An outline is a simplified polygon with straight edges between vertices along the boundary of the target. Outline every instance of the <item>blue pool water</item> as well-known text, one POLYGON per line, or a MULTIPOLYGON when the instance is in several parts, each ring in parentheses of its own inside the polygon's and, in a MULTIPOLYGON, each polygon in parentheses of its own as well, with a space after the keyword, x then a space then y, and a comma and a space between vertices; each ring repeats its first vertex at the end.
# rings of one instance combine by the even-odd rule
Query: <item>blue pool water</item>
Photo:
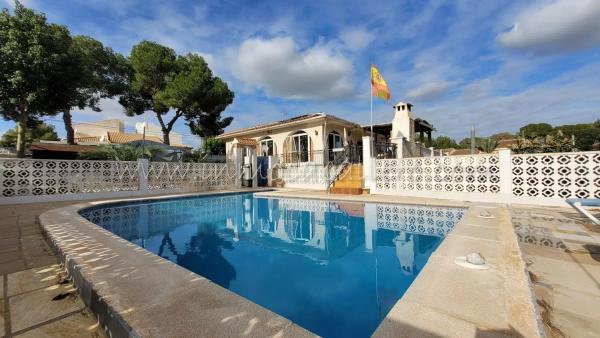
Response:
POLYGON ((356 203, 301 199, 280 199, 255 196, 251 194, 225 195, 123 203, 90 208, 81 212, 82 216, 133 243, 207 278, 231 291, 267 308, 324 337, 369 337, 392 307, 408 288, 443 238, 463 215, 463 209, 386 204, 356 203))

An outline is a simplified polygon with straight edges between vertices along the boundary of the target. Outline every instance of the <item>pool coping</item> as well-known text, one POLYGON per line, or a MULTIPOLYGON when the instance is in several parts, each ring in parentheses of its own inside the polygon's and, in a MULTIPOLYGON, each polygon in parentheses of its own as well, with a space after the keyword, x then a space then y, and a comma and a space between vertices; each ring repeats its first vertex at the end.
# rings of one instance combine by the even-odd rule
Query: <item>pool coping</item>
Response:
POLYGON ((405 294, 394 306, 372 336, 378 337, 438 335, 465 336, 488 333, 537 337, 543 336, 533 299, 533 294, 506 205, 429 199, 427 204, 415 199, 410 202, 391 201, 389 196, 360 197, 335 195, 319 196, 303 196, 298 192, 286 190, 231 190, 116 199, 78 203, 46 212, 39 217, 44 232, 56 250, 82 296, 83 300, 98 317, 101 324, 115 337, 168 336, 282 336, 307 337, 315 335, 287 319, 171 262, 145 250, 90 222, 79 215, 81 209, 106 204, 140 200, 156 200, 184 197, 220 195, 244 192, 252 192, 260 196, 292 198, 328 199, 338 201, 460 207, 466 207, 465 215, 434 252, 425 266, 405 294), (485 271, 466 270, 455 265, 453 261, 456 255, 480 251, 493 268, 485 271), (495 217, 495 221, 477 217, 483 207, 495 217), (468 283, 456 283, 462 279, 468 283))

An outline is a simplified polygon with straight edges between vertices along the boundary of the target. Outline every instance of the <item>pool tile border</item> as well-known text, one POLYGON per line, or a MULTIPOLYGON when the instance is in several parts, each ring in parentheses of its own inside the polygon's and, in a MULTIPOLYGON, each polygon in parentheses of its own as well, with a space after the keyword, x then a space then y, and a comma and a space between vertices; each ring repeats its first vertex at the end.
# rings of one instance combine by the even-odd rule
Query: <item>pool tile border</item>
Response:
POLYGON ((456 226, 460 231, 450 233, 430 259, 406 293, 395 305, 374 333, 374 337, 421 336, 476 336, 481 334, 535 337, 543 336, 534 301, 534 296, 506 206, 497 204, 478 204, 447 200, 398 199, 390 200, 389 196, 354 196, 308 195, 292 191, 228 190, 138 198, 128 198, 80 203, 48 211, 40 216, 40 222, 46 235, 59 254, 85 302, 99 318, 101 324, 115 337, 166 336, 245 336, 250 337, 275 336, 308 337, 314 334, 284 318, 169 261, 150 253, 79 216, 79 210, 104 204, 140 200, 159 200, 183 197, 218 195, 245 192, 271 197, 322 199, 366 203, 384 203, 458 207, 467 208, 466 214, 456 226), (473 251, 481 251, 493 269, 484 271, 465 270, 452 263, 455 257, 473 251), (482 207, 493 214, 495 221, 477 217, 482 207), (184 302, 193 296, 195 302, 184 302), (126 297, 130 292, 136 296, 126 297))

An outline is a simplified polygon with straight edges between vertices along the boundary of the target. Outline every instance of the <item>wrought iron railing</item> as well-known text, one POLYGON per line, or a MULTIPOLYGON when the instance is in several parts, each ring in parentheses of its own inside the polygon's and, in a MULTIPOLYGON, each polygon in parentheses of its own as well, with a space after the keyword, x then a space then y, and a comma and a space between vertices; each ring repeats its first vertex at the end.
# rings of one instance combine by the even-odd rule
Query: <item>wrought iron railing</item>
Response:
POLYGON ((374 156, 378 159, 395 159, 397 156, 397 145, 394 143, 375 143, 374 146, 373 152, 374 156))
POLYGON ((295 152, 290 152, 278 155, 279 159, 279 163, 287 165, 314 165, 325 166, 330 164, 337 165, 344 163, 362 163, 362 146, 353 145, 342 148, 324 150, 305 151, 295 152))

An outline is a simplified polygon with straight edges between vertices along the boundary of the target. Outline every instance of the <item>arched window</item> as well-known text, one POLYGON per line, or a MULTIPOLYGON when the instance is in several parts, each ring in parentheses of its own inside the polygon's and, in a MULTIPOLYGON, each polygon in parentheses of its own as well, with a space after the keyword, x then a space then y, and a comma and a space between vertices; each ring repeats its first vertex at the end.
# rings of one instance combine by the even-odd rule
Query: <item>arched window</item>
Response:
POLYGON ((287 137, 284 146, 284 150, 285 154, 286 162, 308 162, 311 157, 311 141, 309 136, 306 132, 302 131, 298 131, 287 137))
POLYGON ((271 156, 276 155, 275 143, 271 137, 266 137, 260 141, 260 156, 271 156))

